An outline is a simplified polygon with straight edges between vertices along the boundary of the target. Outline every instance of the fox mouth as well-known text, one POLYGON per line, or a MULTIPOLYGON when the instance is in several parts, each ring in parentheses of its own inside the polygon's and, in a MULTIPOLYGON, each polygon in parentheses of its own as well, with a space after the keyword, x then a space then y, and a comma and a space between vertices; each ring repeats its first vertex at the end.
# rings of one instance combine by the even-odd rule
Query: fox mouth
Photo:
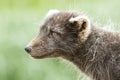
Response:
POLYGON ((58 57, 58 55, 54 53, 50 53, 48 54, 44 54, 36 56, 37 55, 30 55, 34 58, 37 59, 50 58, 54 57, 58 57))
POLYGON ((47 58, 51 56, 51 54, 45 54, 43 55, 37 56, 31 55, 32 57, 36 59, 40 59, 47 58))

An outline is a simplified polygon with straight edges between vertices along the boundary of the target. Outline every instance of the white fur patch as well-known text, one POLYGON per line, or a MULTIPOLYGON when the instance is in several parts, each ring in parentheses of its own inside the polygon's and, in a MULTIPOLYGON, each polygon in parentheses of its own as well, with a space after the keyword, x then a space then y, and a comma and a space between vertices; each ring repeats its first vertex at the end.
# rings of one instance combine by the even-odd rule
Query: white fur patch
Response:
POLYGON ((88 26, 90 26, 90 21, 87 16, 77 16, 79 17, 72 18, 69 20, 71 23, 76 22, 74 21, 78 22, 82 20, 88 21, 87 22, 88 26))
POLYGON ((53 9, 54 10, 49 10, 46 16, 47 17, 49 17, 60 12, 59 10, 53 9))

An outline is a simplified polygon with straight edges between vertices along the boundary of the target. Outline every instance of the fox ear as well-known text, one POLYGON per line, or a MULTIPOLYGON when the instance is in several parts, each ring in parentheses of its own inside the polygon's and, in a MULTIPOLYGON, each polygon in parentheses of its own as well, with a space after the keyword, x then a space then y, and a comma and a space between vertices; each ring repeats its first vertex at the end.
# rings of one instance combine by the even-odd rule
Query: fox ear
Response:
POLYGON ((70 21, 70 23, 72 23, 77 26, 79 27, 77 28, 81 31, 85 29, 90 27, 90 20, 85 16, 79 16, 72 18, 68 21, 70 21))
POLYGON ((89 35, 91 31, 91 24, 89 19, 85 16, 79 16, 72 18, 68 21, 71 23, 75 25, 75 27, 76 25, 79 32, 80 41, 85 41, 89 35))

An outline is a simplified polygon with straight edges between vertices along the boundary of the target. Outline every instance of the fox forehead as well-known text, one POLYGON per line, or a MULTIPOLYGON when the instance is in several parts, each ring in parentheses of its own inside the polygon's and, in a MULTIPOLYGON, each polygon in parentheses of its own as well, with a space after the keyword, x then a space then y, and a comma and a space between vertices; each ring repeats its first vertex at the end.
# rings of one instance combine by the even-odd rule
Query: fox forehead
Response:
POLYGON ((59 27, 57 26, 62 27, 70 22, 69 21, 70 18, 78 16, 79 14, 75 12, 65 11, 59 11, 53 10, 55 11, 49 11, 45 18, 44 24, 45 26, 54 27, 59 27))
POLYGON ((53 9, 54 10, 49 10, 47 14, 46 13, 46 17, 49 17, 60 12, 59 10, 53 9))

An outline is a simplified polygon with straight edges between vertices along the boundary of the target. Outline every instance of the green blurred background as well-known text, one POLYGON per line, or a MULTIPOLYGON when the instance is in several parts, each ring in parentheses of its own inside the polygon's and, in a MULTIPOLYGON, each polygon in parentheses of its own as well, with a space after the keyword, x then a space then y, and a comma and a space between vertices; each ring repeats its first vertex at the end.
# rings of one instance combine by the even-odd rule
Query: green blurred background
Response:
POLYGON ((82 74, 70 63, 58 58, 56 59, 49 59, 35 60, 31 58, 25 53, 24 48, 32 38, 34 38, 37 34, 39 30, 39 26, 47 12, 51 9, 68 10, 76 10, 86 14, 86 15, 90 16, 90 19, 96 24, 100 26, 114 26, 115 30, 120 30, 120 28, 118 27, 120 19, 120 0, 71 0, 0 0, 0 80, 78 80, 78 76, 80 80, 88 80, 86 76, 82 74))

